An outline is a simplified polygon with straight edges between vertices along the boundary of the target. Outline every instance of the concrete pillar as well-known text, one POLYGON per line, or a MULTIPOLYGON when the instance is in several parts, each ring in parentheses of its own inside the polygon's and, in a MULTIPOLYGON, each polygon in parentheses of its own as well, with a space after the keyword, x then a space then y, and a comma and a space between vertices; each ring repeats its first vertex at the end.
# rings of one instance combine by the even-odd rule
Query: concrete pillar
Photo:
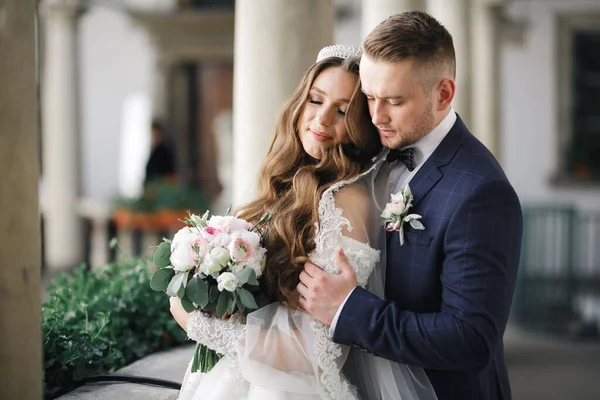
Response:
POLYGON ((425 11, 426 9, 426 0, 362 0, 362 37, 364 38, 380 23, 391 15, 408 11, 418 10, 425 11))
POLYGON ((499 143, 498 106, 500 98, 499 87, 499 45, 496 14, 498 7, 488 1, 476 0, 471 9, 472 33, 471 37, 472 51, 472 95, 471 130, 488 148, 498 159, 499 143))
POLYGON ((0 98, 0 169, 2 176, 0 187, 0 277, 0 399, 42 399, 41 296, 40 286, 41 264, 40 219, 38 193, 39 171, 38 108, 36 78, 36 23, 35 12, 37 1, 33 0, 0 1, 0 55, 0 98))
POLYGON ((456 86, 457 84, 456 94, 453 103, 455 109, 468 126, 470 126, 471 118, 471 56, 470 47, 471 45, 470 36, 469 0, 427 0, 427 12, 443 24, 453 37, 456 54, 456 86))
POLYGON ((320 48, 333 43, 334 9, 332 0, 237 0, 235 11, 234 68, 234 89, 233 198, 234 206, 251 199, 254 194, 257 174, 272 138, 276 115, 285 99, 289 97, 309 66, 313 64, 320 48))
POLYGON ((80 191, 80 148, 78 118, 77 64, 78 60, 76 56, 77 21, 82 11, 79 0, 49 0, 44 3, 45 31, 42 98, 42 117, 43 209, 45 229, 44 236, 46 264, 51 269, 56 270, 72 267, 83 261, 83 233, 81 219, 76 212, 78 198, 80 191))

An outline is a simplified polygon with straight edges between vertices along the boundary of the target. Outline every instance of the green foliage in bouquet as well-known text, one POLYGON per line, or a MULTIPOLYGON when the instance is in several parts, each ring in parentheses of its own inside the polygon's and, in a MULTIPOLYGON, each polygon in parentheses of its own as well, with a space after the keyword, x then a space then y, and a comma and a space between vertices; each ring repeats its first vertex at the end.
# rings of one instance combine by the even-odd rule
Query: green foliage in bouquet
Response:
MULTIPOLYGON (((227 318, 239 310, 244 316, 262 307, 266 306, 269 302, 266 296, 261 292, 256 272, 253 268, 247 267, 232 273, 224 272, 236 280, 233 287, 219 289, 219 282, 214 276, 208 275, 195 269, 184 271, 176 271, 171 262, 171 240, 164 239, 156 249, 153 260, 155 265, 159 268, 154 274, 151 280, 150 285, 153 290, 164 292, 171 296, 180 297, 182 306, 188 313, 198 309, 203 312, 212 313, 219 318, 227 318)), ((221 356, 203 345, 198 344, 195 351, 191 371, 209 372, 221 356)), ((188 218, 185 222, 194 229, 203 229, 208 226, 209 211, 201 217, 188 213, 188 218)), ((263 238, 266 233, 262 230, 270 218, 266 215, 251 229, 263 238)), ((232 268, 238 262, 226 251, 227 263, 221 267, 222 272, 232 268)))
POLYGON ((112 372, 134 361, 152 353, 179 345, 185 340, 185 335, 170 314, 168 303, 162 294, 147 289, 151 279, 151 268, 149 260, 134 259, 116 264, 111 264, 102 269, 90 271, 83 265, 70 274, 63 274, 52 281, 48 289, 50 298, 42 307, 42 325, 44 345, 44 374, 45 398, 50 399, 77 386, 79 381, 90 376, 112 372))

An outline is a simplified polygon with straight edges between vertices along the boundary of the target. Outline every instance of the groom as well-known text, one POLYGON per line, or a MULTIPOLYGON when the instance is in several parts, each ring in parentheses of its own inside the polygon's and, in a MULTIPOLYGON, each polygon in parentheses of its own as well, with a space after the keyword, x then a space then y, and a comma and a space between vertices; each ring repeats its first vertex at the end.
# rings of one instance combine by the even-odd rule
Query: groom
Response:
POLYGON ((473 136, 451 106, 455 91, 455 53, 451 34, 437 21, 424 12, 408 12, 392 16, 383 22, 366 38, 360 68, 362 88, 368 98, 372 122, 378 127, 383 144, 391 150, 386 162, 376 177, 376 197, 380 206, 390 201, 389 196, 410 184, 414 197, 414 206, 409 212, 421 215, 425 230, 415 230, 406 223, 404 242, 401 246, 397 230, 386 234, 386 284, 384 301, 356 285, 356 278, 343 253, 339 253, 340 275, 329 275, 307 262, 298 287, 302 306, 322 322, 332 326, 334 342, 355 346, 395 362, 423 367, 439 399, 506 400, 511 398, 502 340, 510 309, 518 269, 522 232, 522 215, 519 200, 501 168, 490 152, 473 136))

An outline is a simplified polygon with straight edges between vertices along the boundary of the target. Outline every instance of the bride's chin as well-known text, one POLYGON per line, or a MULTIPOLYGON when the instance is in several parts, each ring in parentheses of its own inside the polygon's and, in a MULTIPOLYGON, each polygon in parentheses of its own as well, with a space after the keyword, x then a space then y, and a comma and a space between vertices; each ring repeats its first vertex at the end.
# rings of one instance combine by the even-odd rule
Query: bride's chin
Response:
POLYGON ((321 158, 321 154, 322 148, 319 146, 313 146, 311 147, 305 147, 304 150, 311 158, 318 160, 321 158))

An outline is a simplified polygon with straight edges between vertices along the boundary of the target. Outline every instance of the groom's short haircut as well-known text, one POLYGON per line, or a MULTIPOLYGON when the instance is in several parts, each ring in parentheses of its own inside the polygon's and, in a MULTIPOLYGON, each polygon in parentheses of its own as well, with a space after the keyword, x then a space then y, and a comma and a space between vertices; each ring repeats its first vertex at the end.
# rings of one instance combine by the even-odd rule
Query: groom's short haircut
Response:
POLYGON ((391 62, 397 62, 409 59, 415 60, 419 68, 423 68, 425 81, 423 85, 429 91, 445 71, 449 72, 454 78, 456 65, 455 52, 452 36, 444 26, 429 14, 419 11, 411 11, 393 15, 382 22, 366 37, 363 46, 365 55, 378 61, 391 62))

